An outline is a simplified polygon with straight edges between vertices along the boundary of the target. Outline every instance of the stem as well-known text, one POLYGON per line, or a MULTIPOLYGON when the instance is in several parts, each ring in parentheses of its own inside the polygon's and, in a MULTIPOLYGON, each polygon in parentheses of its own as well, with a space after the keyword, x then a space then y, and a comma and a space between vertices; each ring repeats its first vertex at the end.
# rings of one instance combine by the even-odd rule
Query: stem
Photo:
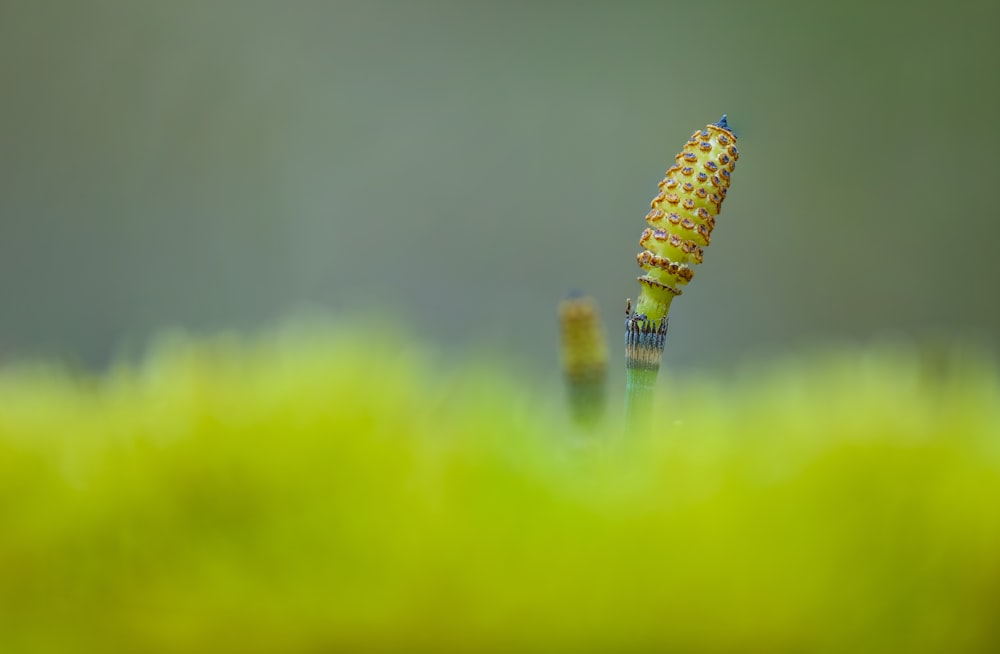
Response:
POLYGON ((626 389, 625 414, 626 430, 630 432, 638 428, 647 420, 652 405, 653 391, 663 352, 667 330, 667 320, 665 316, 659 323, 650 320, 643 314, 628 313, 625 326, 626 366, 626 389))

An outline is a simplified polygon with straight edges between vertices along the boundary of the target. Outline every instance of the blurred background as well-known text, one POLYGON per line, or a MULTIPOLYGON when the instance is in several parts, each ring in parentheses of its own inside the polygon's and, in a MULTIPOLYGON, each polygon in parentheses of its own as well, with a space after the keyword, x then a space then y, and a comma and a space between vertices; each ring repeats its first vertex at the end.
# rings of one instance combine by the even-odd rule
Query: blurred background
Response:
POLYGON ((557 366, 556 304, 575 288, 599 300, 614 349, 620 338, 625 299, 638 293, 637 241, 657 183, 690 133, 727 113, 743 154, 705 261, 684 296, 673 303, 666 361, 679 368, 711 365, 826 343, 862 343, 882 337, 976 339, 996 346, 1000 329, 997 184, 1000 7, 994 2, 908 3, 903 11, 867 2, 794 3, 586 2, 43 2, 6 0, 0 14, 0 361, 41 355, 97 366, 165 327, 254 330, 316 308, 343 320, 395 320, 444 352, 493 351, 546 375, 557 366))

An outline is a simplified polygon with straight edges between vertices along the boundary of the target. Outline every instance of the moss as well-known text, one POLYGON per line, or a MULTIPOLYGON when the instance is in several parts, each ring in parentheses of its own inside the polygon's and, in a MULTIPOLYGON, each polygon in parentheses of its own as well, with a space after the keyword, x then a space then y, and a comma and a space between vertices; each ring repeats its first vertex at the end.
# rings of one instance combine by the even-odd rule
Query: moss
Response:
POLYGON ((443 372, 424 351, 383 336, 301 326, 254 340, 167 338, 137 367, 123 365, 96 379, 80 379, 54 369, 19 367, 0 372, 0 651, 257 652, 378 651, 624 651, 773 652, 996 651, 1000 641, 996 612, 1000 599, 1000 396, 995 369, 976 358, 884 350, 816 355, 754 368, 755 374, 729 380, 711 376, 671 383, 670 414, 654 415, 648 440, 621 439, 615 420, 589 441, 574 442, 557 390, 525 388, 493 365, 443 372))

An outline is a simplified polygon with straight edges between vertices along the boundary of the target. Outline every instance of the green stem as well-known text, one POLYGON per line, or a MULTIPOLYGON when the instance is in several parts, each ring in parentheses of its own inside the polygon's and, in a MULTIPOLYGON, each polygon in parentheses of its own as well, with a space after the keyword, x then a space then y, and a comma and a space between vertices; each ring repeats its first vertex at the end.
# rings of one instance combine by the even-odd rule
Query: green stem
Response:
POLYGON ((625 416, 626 430, 630 432, 642 426, 648 418, 652 405, 653 391, 663 352, 667 330, 667 318, 658 323, 648 320, 644 314, 629 314, 626 319, 625 345, 626 349, 626 387, 625 416))

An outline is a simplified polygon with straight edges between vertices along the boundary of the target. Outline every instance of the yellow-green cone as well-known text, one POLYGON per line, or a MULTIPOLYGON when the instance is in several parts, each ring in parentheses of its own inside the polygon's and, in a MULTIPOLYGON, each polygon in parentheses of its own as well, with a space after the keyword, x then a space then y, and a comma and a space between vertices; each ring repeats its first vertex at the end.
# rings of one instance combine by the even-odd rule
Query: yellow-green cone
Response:
POLYGON ((592 426, 600 421, 604 409, 606 372, 608 356, 606 340, 597 304, 593 298, 585 296, 572 296, 559 304, 559 312, 561 335, 561 359, 571 412, 575 421, 584 426, 592 426))
POLYGON ((651 201, 651 209, 645 218, 649 226, 643 231, 639 243, 644 249, 636 258, 646 274, 638 278, 641 288, 634 313, 629 302, 626 311, 626 408, 628 421, 635 424, 647 411, 665 343, 670 304, 694 275, 692 265, 701 263, 723 201, 726 196, 739 154, 735 144, 738 137, 729 129, 725 114, 718 123, 710 124, 692 135, 659 185, 660 193, 651 201))
POLYGON ((649 226, 642 234, 639 244, 645 249, 636 258, 646 274, 638 278, 641 288, 635 311, 657 327, 666 318, 673 298, 682 292, 679 287, 687 284, 695 274, 690 264, 702 263, 703 248, 709 245, 710 237, 730 183, 730 178, 739 155, 735 145, 736 137, 723 117, 720 121, 694 133, 675 159, 676 163, 666 172, 666 177, 659 185, 661 192, 651 201, 651 210, 645 218, 649 226))

